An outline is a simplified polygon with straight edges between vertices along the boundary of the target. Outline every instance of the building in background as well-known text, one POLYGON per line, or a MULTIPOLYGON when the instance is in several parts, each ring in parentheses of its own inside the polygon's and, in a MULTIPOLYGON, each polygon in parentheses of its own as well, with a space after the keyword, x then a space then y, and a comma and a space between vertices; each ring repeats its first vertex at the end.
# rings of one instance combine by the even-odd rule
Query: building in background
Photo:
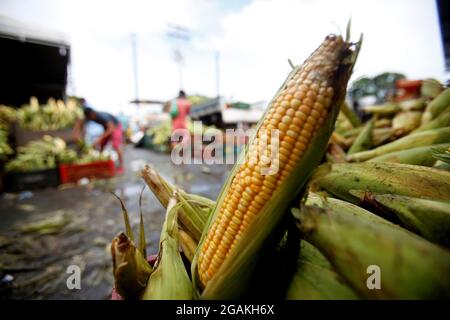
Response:
POLYGON ((19 106, 28 102, 31 96, 36 96, 42 103, 51 97, 58 99, 65 98, 68 75, 68 68, 70 61, 70 43, 63 34, 20 22, 16 20, 0 16, 0 68, 1 72, 0 83, 0 104, 19 106))

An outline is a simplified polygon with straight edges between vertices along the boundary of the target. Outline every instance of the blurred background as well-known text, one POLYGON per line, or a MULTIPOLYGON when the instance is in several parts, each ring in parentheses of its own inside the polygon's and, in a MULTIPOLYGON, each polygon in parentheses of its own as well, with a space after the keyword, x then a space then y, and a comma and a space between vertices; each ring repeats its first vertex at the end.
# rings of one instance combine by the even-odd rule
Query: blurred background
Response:
MULTIPOLYGON (((132 218, 133 228, 139 223, 139 195, 144 184, 139 173, 145 164, 153 164, 168 181, 178 184, 187 191, 215 199, 232 164, 197 164, 177 166, 170 159, 170 134, 174 128, 186 128, 192 136, 196 131, 194 121, 214 130, 226 141, 225 128, 252 128, 261 117, 268 103, 291 69, 288 59, 294 64, 301 64, 329 33, 343 34, 350 16, 352 20, 352 37, 355 41, 364 33, 364 43, 349 86, 347 102, 363 120, 362 106, 389 101, 392 97, 414 95, 423 80, 431 78, 448 84, 450 69, 450 46, 449 5, 447 1, 416 0, 364 1, 301 0, 295 1, 244 0, 228 1, 185 0, 151 1, 0 0, 0 176, 0 299, 109 299, 113 285, 112 266, 109 248, 110 241, 123 227, 120 206, 110 192, 114 192, 124 200, 132 218), (71 265, 81 266, 82 275, 81 290, 68 290, 66 268, 71 265)), ((148 190, 144 195, 143 207, 149 253, 156 253, 165 210, 148 190)), ((245 139, 223 147, 224 153, 237 153, 245 143, 245 139)), ((192 156, 201 158, 204 146, 200 145, 192 156)))

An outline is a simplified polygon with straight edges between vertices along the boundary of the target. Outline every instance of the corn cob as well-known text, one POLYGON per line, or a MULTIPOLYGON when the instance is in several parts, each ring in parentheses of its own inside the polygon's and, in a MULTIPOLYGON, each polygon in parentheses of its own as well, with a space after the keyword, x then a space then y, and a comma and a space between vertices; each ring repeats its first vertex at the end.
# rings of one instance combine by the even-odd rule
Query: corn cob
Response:
POLYGON ((375 115, 385 116, 390 115, 396 114, 396 113, 401 111, 401 108, 397 103, 389 102, 382 105, 378 105, 368 106, 363 107, 362 110, 367 113, 371 113, 375 115))
POLYGON ((421 118, 422 113, 419 111, 402 111, 404 112, 397 113, 392 120, 392 128, 398 131, 400 131, 404 133, 408 133, 420 126, 421 118))
POLYGON ((392 163, 364 162, 366 163, 355 163, 335 164, 331 165, 331 171, 319 175, 319 173, 312 177, 313 183, 324 189, 328 192, 340 198, 358 204, 360 199, 350 194, 350 190, 361 190, 386 194, 394 194, 438 200, 446 200, 450 199, 450 172, 440 170, 432 168, 412 165, 392 163))
POLYGON ((421 90, 421 96, 428 99, 429 98, 433 99, 437 96, 444 90, 442 85, 438 80, 434 79, 426 79, 422 81, 421 90))
POLYGON ((324 210, 317 207, 305 206, 300 209, 292 209, 303 238, 319 249, 328 259, 337 271, 358 294, 366 298, 385 299, 441 299, 450 297, 450 256, 449 252, 419 237, 403 231, 386 224, 378 223, 357 216, 346 214, 345 211, 328 213, 324 210), (369 266, 375 266, 380 269, 380 289, 369 289, 369 266))
MULTIPOLYGON (((376 129, 390 127, 392 123, 392 119, 382 118, 384 119, 376 119, 374 124, 374 128, 376 129)), ((357 136, 362 130, 363 130, 364 126, 361 126, 354 128, 343 133, 342 136, 344 138, 349 138, 357 136)))
POLYGON ((430 121, 435 118, 442 112, 450 105, 450 88, 447 88, 428 104, 422 117, 422 124, 424 124, 430 121))
POLYGON ((449 107, 433 119, 423 124, 418 128, 413 132, 418 132, 437 128, 446 127, 450 127, 450 104, 449 107))
POLYGON ((415 148, 393 152, 370 159, 368 162, 387 162, 408 164, 432 167, 436 162, 436 158, 433 157, 432 153, 432 149, 436 147, 443 147, 447 148, 450 147, 450 142, 445 144, 440 144, 434 145, 415 148))
POLYGON ((398 104, 403 111, 412 111, 416 110, 419 111, 424 109, 425 105, 425 100, 422 96, 421 98, 413 99, 406 100, 398 102, 398 104))
POLYGON ((159 245, 160 249, 158 255, 157 261, 155 263, 153 271, 148 280, 147 286, 143 295, 143 300, 189 300, 193 298, 193 290, 190 278, 185 267, 181 256, 179 252, 177 213, 178 209, 177 207, 176 192, 174 197, 170 198, 167 207, 166 218, 162 230, 159 245))
POLYGON ((347 154, 351 154, 369 149, 372 145, 372 137, 374 126, 375 118, 372 118, 371 120, 367 122, 363 129, 357 137, 356 139, 348 151, 347 154))
POLYGON ((297 269, 289 285, 286 296, 287 300, 313 300, 336 299, 343 300, 358 299, 358 295, 351 289, 347 286, 342 278, 333 268, 330 263, 322 254, 319 250, 306 241, 302 240, 300 244, 300 250, 297 265, 297 269))
POLYGON ((449 143, 450 141, 450 127, 435 129, 411 134, 397 140, 381 146, 374 149, 353 154, 348 156, 348 161, 365 161, 375 157, 383 155, 392 152, 418 147, 432 145, 432 144, 449 143))
POLYGON ((450 246, 450 202, 439 201, 427 199, 423 199, 398 195, 373 193, 355 190, 351 190, 351 194, 358 197, 363 205, 386 210, 390 214, 394 214, 405 228, 414 232, 433 242, 447 246, 450 246))
POLYGON ((303 65, 295 68, 269 105, 265 115, 258 125, 257 132, 249 144, 247 152, 241 154, 242 165, 237 164, 223 188, 207 229, 203 236, 193 264, 192 272, 197 289, 202 290, 202 298, 218 298, 239 296, 246 286, 242 283, 242 277, 250 275, 256 259, 248 259, 245 254, 253 251, 254 257, 281 220, 290 200, 298 194, 312 170, 322 158, 335 121, 344 97, 345 90, 359 47, 357 43, 355 52, 351 49, 351 45, 339 36, 330 35, 303 65), (267 157, 274 154, 270 150, 280 146, 274 162, 279 169, 266 175, 262 171, 268 163, 267 157), (266 134, 272 135, 276 129, 279 133, 279 141, 267 138, 266 134), (239 284, 227 281, 227 277, 240 278, 239 284))
MULTIPOLYGON (((114 196, 120 201, 125 225, 126 233, 121 233, 113 239, 111 246, 111 252, 113 263, 113 273, 115 280, 115 290, 125 299, 136 299, 140 298, 147 284, 147 282, 152 271, 150 264, 146 261, 145 238, 142 211, 140 219, 139 248, 135 248, 134 237, 129 220, 128 213, 121 199, 113 193, 114 196)), ((142 198, 142 193, 141 191, 140 203, 142 198)))

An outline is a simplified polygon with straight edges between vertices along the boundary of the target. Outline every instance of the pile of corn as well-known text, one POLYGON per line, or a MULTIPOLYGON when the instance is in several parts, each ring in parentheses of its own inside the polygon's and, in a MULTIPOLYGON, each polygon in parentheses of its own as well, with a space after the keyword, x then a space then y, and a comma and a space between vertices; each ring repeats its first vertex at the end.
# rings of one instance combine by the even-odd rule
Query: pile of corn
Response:
POLYGON ((67 148, 65 141, 60 138, 45 135, 42 139, 29 142, 27 145, 18 148, 18 152, 16 157, 6 163, 5 168, 7 172, 28 172, 55 168, 59 163, 72 164, 77 164, 108 160, 111 158, 107 154, 98 152, 90 147, 86 147, 82 149, 80 154, 74 150, 67 148))
POLYGON ((345 104, 340 115, 341 122, 347 125, 341 127, 333 135, 329 153, 329 160, 336 162, 354 162, 369 161, 378 162, 382 161, 429 166, 442 166, 442 163, 435 158, 430 151, 434 149, 447 150, 450 146, 450 88, 445 89, 437 80, 428 79, 423 81, 420 98, 401 101, 396 103, 390 102, 383 105, 364 107, 365 111, 373 115, 369 121, 363 125, 353 120, 355 117, 345 104))
POLYGON ((11 107, 0 105, 0 160, 6 160, 12 153, 13 155, 13 150, 9 144, 9 135, 11 123, 15 121, 16 115, 15 109, 11 107))
MULTIPOLYGON (((139 246, 135 244, 127 211, 121 201, 126 231, 114 238, 111 248, 116 291, 123 299, 226 299, 266 297, 292 299, 420 299, 450 298, 450 172, 443 169, 383 161, 375 162, 350 163, 347 154, 337 142, 333 129, 344 100, 347 85, 362 42, 352 43, 340 36, 329 35, 304 64, 294 68, 269 105, 246 149, 242 153, 216 201, 189 194, 168 183, 150 165, 143 169, 142 176, 148 186, 167 210, 156 261, 151 263, 146 260, 144 225, 142 211, 139 230, 139 246), (273 158, 272 150, 278 150, 273 158)), ((449 152, 434 148, 433 156, 449 163, 449 152)), ((360 132, 371 132, 374 121, 370 121, 360 132)), ((353 142, 366 147, 366 139, 359 138, 353 142)))
POLYGON ((38 101, 34 96, 30 100, 30 104, 22 107, 17 110, 17 121, 22 128, 35 131, 44 130, 57 130, 72 127, 77 119, 83 118, 82 110, 78 106, 76 100, 70 99, 65 103, 60 100, 56 101, 53 99, 49 99, 46 105, 40 105, 38 101))

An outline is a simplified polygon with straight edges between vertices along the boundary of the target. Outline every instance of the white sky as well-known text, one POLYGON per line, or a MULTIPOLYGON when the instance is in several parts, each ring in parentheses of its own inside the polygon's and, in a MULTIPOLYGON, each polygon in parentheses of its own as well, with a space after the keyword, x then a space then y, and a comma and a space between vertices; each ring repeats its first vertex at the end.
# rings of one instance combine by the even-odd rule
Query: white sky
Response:
POLYGON ((166 33, 168 23, 183 25, 192 31, 191 42, 182 45, 185 59, 183 70, 184 89, 190 94, 198 93, 212 96, 216 95, 214 52, 220 49, 220 93, 227 97, 250 102, 270 99, 289 72, 288 57, 295 63, 301 63, 320 43, 328 33, 344 31, 348 18, 352 16, 353 39, 357 40, 359 33, 364 32, 364 41, 353 79, 363 75, 371 76, 386 71, 402 72, 411 78, 434 77, 443 80, 445 76, 445 65, 436 5, 433 0, 296 0, 224 1, 214 0, 117 1, 109 0, 0 0, 0 14, 23 22, 36 24, 63 32, 69 36, 72 49, 72 87, 67 88, 72 93, 86 97, 94 107, 115 112, 127 108, 127 102, 134 99, 134 81, 132 69, 130 32, 136 32, 138 40, 139 92, 142 99, 169 99, 176 95, 179 83, 177 67, 173 60, 173 41, 168 40, 166 33))

